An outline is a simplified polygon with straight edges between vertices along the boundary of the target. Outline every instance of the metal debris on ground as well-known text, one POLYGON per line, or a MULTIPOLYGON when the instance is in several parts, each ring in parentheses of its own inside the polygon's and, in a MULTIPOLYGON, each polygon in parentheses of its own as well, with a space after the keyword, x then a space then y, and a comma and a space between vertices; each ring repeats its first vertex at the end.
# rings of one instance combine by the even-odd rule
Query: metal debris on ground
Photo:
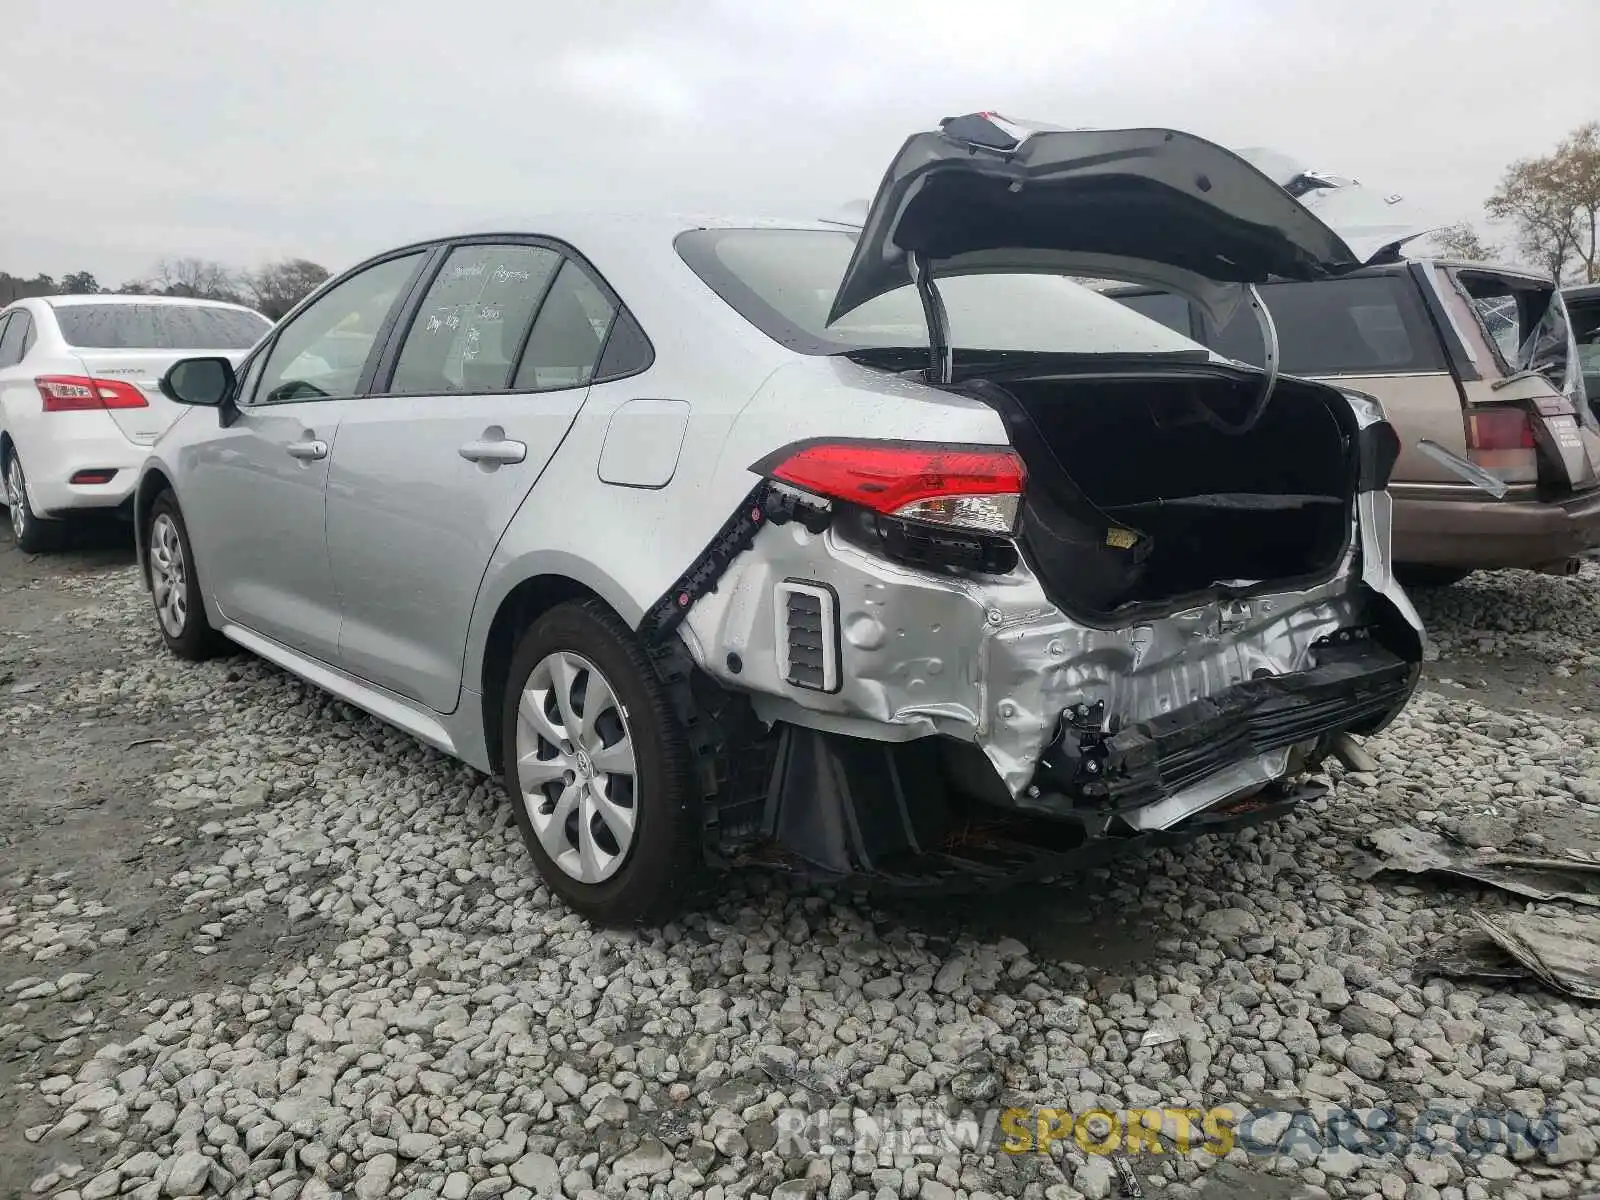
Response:
POLYGON ((1130 1162, 1124 1155, 1114 1155, 1112 1161, 1122 1184, 1124 1195, 1134 1200, 1143 1200, 1144 1192, 1130 1162))
POLYGON ((1384 871, 1455 876, 1537 901, 1567 900, 1589 906, 1600 906, 1600 865, 1574 854, 1562 856, 1518 854, 1474 849, 1457 843, 1439 831, 1407 825, 1377 830, 1366 839, 1380 857, 1352 869, 1356 878, 1367 879, 1384 871))
POLYGON ((1500 912, 1492 914, 1474 909, 1471 914, 1481 934, 1466 941, 1450 953, 1419 961, 1417 967, 1425 974, 1503 982, 1531 981, 1582 1000, 1600 1001, 1600 919, 1539 912, 1500 912))

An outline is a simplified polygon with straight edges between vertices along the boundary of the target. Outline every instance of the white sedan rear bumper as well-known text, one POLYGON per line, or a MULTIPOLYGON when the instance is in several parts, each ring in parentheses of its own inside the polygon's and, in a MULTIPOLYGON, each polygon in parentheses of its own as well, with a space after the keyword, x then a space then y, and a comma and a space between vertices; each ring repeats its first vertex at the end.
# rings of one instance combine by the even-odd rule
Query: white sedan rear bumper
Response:
POLYGON ((116 508, 129 500, 136 486, 139 470, 148 453, 148 447, 129 440, 106 412, 49 413, 49 437, 38 437, 36 429, 14 435, 25 473, 30 502, 36 514, 46 518, 80 510, 116 508), (74 476, 86 472, 115 472, 104 483, 73 483, 74 476))

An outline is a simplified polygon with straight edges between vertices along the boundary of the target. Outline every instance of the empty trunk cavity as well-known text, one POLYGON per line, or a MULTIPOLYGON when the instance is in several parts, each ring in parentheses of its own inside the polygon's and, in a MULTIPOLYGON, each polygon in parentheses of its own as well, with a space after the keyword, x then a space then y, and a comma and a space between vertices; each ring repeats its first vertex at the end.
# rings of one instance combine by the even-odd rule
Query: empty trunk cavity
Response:
POLYGON ((1021 533, 1025 549, 1051 596, 1069 612, 1104 619, 1172 609, 1224 588, 1231 591, 1284 590, 1328 577, 1348 546, 1357 476, 1353 416, 1339 393, 1320 385, 1281 378, 1259 423, 1245 433, 1229 432, 1246 416, 1258 397, 1258 377, 1208 365, 1202 368, 1085 376, 997 377, 966 385, 1002 413, 1030 472, 1021 533))

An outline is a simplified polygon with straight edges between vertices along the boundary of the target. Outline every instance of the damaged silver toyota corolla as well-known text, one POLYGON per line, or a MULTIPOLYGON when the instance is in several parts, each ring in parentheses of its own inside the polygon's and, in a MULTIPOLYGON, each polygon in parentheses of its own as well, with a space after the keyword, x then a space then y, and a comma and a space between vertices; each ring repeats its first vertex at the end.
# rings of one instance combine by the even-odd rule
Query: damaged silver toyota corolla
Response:
POLYGON ((186 360, 162 382, 169 397, 196 407, 155 446, 136 493, 140 556, 166 643, 189 658, 234 641, 503 780, 533 858, 550 886, 578 910, 605 921, 661 918, 682 904, 707 866, 750 863, 913 890, 989 886, 1069 870, 1106 854, 1282 816, 1316 792, 1303 775, 1344 740, 1392 720, 1416 684, 1422 628, 1390 572, 1387 479, 1398 445, 1377 404, 1349 392, 1232 364, 1066 277, 1136 280, 1184 293, 1223 319, 1243 303, 1273 332, 1251 284, 1338 274, 1364 262, 1337 233, 1240 157, 1181 132, 1029 129, 983 113, 908 139, 859 228, 823 222, 570 218, 407 246, 356 267, 301 303, 236 371, 225 359, 186 360))

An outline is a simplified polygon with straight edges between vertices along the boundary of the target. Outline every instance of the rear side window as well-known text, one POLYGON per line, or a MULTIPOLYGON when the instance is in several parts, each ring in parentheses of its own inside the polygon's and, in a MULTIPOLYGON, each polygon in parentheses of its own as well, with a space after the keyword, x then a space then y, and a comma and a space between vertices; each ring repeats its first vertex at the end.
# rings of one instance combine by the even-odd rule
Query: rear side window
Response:
POLYGON ((0 319, 0 368, 14 366, 21 360, 26 329, 26 313, 19 310, 0 319))
POLYGON ((606 343, 596 376, 596 381, 616 380, 647 369, 653 361, 653 350, 643 330, 629 312, 623 310, 618 314, 606 343))
POLYGON ((571 260, 564 261, 537 315, 513 382, 516 390, 545 390, 583 386, 591 383, 618 310, 586 271, 571 260))
POLYGON ((268 332, 272 325, 266 318, 248 311, 203 305, 109 304, 57 305, 54 313, 64 339, 71 347, 89 349, 238 350, 250 348, 268 332))
MULTIPOLYGON (((1297 375, 1362 375, 1445 370, 1444 356, 1419 300, 1407 278, 1374 276, 1313 282, 1264 285, 1259 289, 1276 327, 1280 353, 1280 370, 1297 375)), ((1243 307, 1211 341, 1214 348, 1225 356, 1257 366, 1264 365, 1263 343, 1255 317, 1243 307)))
POLYGON ((400 353, 388 392, 403 395, 499 392, 507 389, 516 357, 535 312, 562 260, 559 253, 544 247, 525 245, 471 245, 454 248, 435 278, 414 318, 400 353))
POLYGON ((1567 300, 1567 310, 1573 324, 1579 359, 1591 403, 1600 403, 1600 294, 1590 298, 1567 300))

